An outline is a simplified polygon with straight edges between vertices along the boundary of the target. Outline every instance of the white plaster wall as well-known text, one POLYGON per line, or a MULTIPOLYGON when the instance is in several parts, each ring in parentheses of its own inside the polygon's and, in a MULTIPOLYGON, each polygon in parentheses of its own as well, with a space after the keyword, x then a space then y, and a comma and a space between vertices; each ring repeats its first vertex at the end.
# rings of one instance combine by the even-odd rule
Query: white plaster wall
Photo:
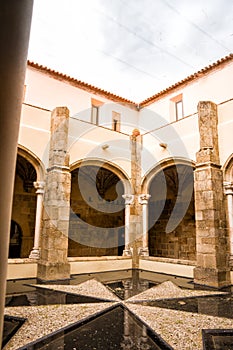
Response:
POLYGON ((195 155, 199 148, 199 140, 198 119, 197 114, 186 118, 182 119, 174 123, 165 126, 158 129, 144 136, 143 137, 142 167, 143 176, 147 173, 153 168, 155 164, 169 158, 182 158, 190 160, 195 161, 196 156, 195 155), (167 143, 167 148, 165 149, 159 146, 159 143, 167 143))
POLYGON ((197 106, 199 101, 211 101, 217 104, 221 103, 231 98, 232 98, 233 84, 233 63, 228 63, 228 64, 217 69, 217 68, 211 72, 200 77, 194 81, 175 91, 168 94, 164 97, 153 103, 144 109, 139 114, 139 127, 142 131, 144 129, 151 130, 160 126, 174 121, 174 114, 172 113, 170 100, 174 97, 182 93, 183 95, 183 106, 184 116, 188 116, 197 112, 197 106))
POLYGON ((73 119, 70 120, 69 142, 70 164, 75 164, 78 160, 96 159, 104 162, 108 161, 116 165, 129 177, 131 172, 131 156, 129 136, 121 133, 115 132, 106 128, 100 127, 73 119), (109 145, 107 149, 102 148, 103 145, 109 145))
POLYGON ((179 276, 191 278, 193 278, 193 275, 195 266, 171 263, 155 261, 146 260, 140 259, 139 264, 139 268, 143 270, 159 273, 169 274, 179 276))
POLYGON ((28 149, 41 160, 43 164, 47 167, 48 163, 48 154, 50 138, 50 122, 51 114, 50 112, 28 106, 24 105, 22 106, 21 119, 18 143, 24 147, 28 149))
POLYGON ((233 100, 218 106, 218 115, 219 125, 218 129, 219 139, 219 144, 220 164, 223 166, 226 162, 228 158, 232 155, 233 151, 233 100))
POLYGON ((123 270, 131 269, 132 267, 132 259, 127 259, 121 258, 123 259, 107 257, 109 258, 103 259, 105 258, 101 259, 95 258, 91 260, 85 259, 78 261, 70 261, 69 257, 68 260, 70 262, 71 274, 93 273, 102 272, 112 271, 123 270))
POLYGON ((64 106, 68 107, 70 111, 70 116, 86 121, 91 122, 91 99, 93 98, 104 103, 99 109, 99 124, 107 127, 111 129, 112 127, 112 110, 121 114, 121 131, 130 134, 137 124, 137 111, 127 107, 119 103, 115 103, 110 100, 73 86, 67 82, 58 80, 51 77, 47 74, 40 72, 33 68, 29 67, 27 68, 25 84, 26 86, 25 99, 25 103, 44 108, 52 111, 55 107, 64 106))

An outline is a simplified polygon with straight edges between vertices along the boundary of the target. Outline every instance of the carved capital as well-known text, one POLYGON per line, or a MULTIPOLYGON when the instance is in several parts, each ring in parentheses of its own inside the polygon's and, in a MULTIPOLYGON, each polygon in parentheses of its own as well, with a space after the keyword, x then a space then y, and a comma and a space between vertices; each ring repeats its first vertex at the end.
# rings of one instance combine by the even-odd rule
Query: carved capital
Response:
POLYGON ((125 205, 129 205, 133 203, 134 201, 134 195, 129 194, 125 194, 121 196, 123 197, 125 201, 125 205))
POLYGON ((39 182, 34 182, 33 184, 36 190, 36 194, 43 194, 44 192, 44 188, 45 182, 41 181, 37 181, 39 182))
POLYGON ((226 195, 233 195, 233 183, 231 182, 225 182, 223 183, 224 189, 225 196, 226 195))
POLYGON ((142 194, 138 196, 138 200, 139 204, 143 205, 147 205, 148 203, 148 201, 151 196, 152 195, 146 194, 142 194))

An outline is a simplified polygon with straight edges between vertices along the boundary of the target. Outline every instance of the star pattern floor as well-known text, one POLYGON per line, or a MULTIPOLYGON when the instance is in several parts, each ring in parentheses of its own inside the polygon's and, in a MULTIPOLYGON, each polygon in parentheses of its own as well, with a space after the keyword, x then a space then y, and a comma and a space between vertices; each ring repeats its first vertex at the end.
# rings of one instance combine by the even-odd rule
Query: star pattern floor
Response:
POLYGON ((65 326, 107 309, 114 305, 121 304, 125 306, 133 313, 158 334, 166 342, 175 350, 202 350, 202 329, 233 329, 233 319, 228 318, 181 311, 143 305, 143 302, 147 301, 163 299, 172 299, 194 297, 198 297, 206 295, 218 295, 221 293, 217 291, 186 290, 180 288, 173 283, 169 281, 164 282, 141 293, 127 300, 122 301, 100 282, 94 279, 75 285, 40 285, 40 287, 81 295, 85 295, 101 299, 100 303, 92 304, 51 305, 34 306, 7 307, 4 312, 9 315, 28 318, 27 320, 5 347, 4 350, 14 350, 26 344, 65 326), (102 304, 102 299, 110 301, 102 304))

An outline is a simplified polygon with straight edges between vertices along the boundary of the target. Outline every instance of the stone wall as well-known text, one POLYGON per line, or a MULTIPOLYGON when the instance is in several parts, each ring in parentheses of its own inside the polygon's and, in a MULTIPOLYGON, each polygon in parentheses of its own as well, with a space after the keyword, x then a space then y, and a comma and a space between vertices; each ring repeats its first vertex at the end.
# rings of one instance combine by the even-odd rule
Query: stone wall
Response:
POLYGON ((22 231, 22 240, 20 254, 19 258, 26 258, 28 257, 33 246, 34 239, 35 225, 36 203, 36 198, 35 189, 31 186, 27 193, 23 185, 23 180, 16 174, 14 190, 13 202, 12 211, 12 218, 20 227, 22 231))
MULTIPOLYGON (((119 183, 118 192, 116 194, 115 183, 111 184, 111 179, 108 178, 113 174, 108 170, 101 171, 102 175, 102 186, 94 177, 92 171, 94 167, 87 166, 85 170, 81 170, 87 175, 82 177, 82 190, 85 193, 90 192, 90 196, 84 200, 80 191, 78 177, 78 169, 72 172, 71 193, 71 210, 69 228, 69 245, 68 256, 94 256, 117 255, 122 255, 123 247, 118 248, 118 245, 124 246, 124 208, 124 202, 122 195, 124 192, 123 185, 119 183), (94 195, 99 186, 103 195, 98 195, 97 199, 94 195), (112 213, 104 213, 105 204, 107 209, 112 211, 112 213), (116 200, 115 204, 111 202, 116 200), (108 184, 104 184, 107 180, 108 184), (93 196, 91 193, 93 190, 93 196)), ((113 182, 115 177, 112 177, 113 182)))
MULTIPOLYGON (((173 209, 175 203, 170 199, 166 201, 164 208, 159 218, 154 225, 150 228, 149 233, 149 251, 151 256, 170 258, 178 259, 191 260, 196 260, 196 239, 195 237, 196 233, 195 229, 194 210, 194 204, 193 200, 192 200, 185 216, 181 222, 173 232, 166 233, 166 228, 168 221, 173 209)), ((152 201, 149 205, 149 217, 153 217, 153 213, 156 209, 157 203, 152 201)))

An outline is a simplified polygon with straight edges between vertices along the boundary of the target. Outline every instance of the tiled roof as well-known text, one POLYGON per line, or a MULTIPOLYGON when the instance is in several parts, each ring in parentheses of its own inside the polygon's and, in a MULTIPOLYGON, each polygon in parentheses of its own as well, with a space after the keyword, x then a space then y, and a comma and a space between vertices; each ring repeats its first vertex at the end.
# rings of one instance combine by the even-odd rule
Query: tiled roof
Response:
POLYGON ((184 85, 198 78, 199 78, 213 70, 220 67, 223 64, 233 60, 233 55, 232 53, 230 54, 208 66, 207 66, 195 73, 178 82, 148 98, 143 101, 139 104, 141 108, 145 107, 149 105, 164 96, 179 88, 179 89, 184 85))
POLYGON ((85 90, 91 93, 97 94, 103 97, 111 100, 115 102, 118 102, 123 104, 127 104, 127 106, 135 108, 138 107, 136 103, 127 99, 114 94, 92 85, 71 77, 71 76, 64 74, 47 67, 31 61, 28 61, 28 66, 29 66, 36 69, 37 70, 47 74, 58 80, 63 80, 83 90, 85 90))
POLYGON ((59 72, 42 65, 40 65, 31 61, 28 61, 28 66, 32 67, 55 78, 59 80, 64 80, 79 88, 87 91, 91 93, 97 94, 118 103, 126 104, 128 107, 135 108, 144 108, 152 103, 177 89, 179 89, 183 86, 190 82, 203 76, 215 69, 219 68, 223 65, 233 60, 233 53, 205 67, 197 72, 174 84, 167 88, 144 100, 139 104, 99 88, 59 72))

